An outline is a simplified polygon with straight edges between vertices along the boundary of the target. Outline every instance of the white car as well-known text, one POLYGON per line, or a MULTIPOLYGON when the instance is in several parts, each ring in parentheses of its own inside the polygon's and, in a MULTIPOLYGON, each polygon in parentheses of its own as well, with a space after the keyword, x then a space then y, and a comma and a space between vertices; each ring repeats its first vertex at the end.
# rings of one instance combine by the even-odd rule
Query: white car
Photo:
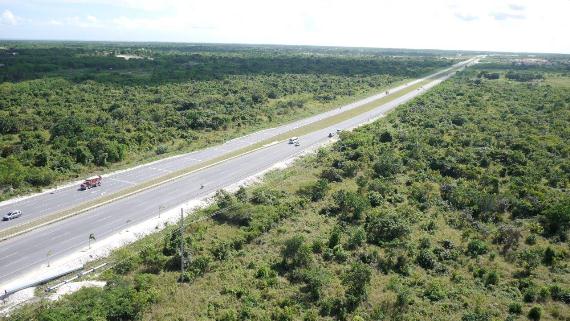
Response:
POLYGON ((3 220, 7 221, 10 220, 20 217, 22 214, 23 213, 19 210, 14 210, 9 212, 3 216, 3 220))
POLYGON ((297 137, 293 137, 289 139, 289 144, 293 144, 297 142, 299 138, 297 137))
POLYGON ((294 146, 299 147, 297 146, 301 146, 300 145, 299 141, 296 141, 294 146))

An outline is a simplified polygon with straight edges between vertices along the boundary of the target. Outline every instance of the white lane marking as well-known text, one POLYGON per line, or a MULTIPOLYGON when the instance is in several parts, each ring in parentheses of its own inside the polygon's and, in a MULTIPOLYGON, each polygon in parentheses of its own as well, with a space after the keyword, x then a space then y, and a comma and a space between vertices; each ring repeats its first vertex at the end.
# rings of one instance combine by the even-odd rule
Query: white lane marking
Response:
POLYGON ((18 252, 14 252, 11 254, 3 256, 3 259, 6 259, 10 257, 14 256, 21 253, 18 252))
POLYGON ((173 171, 169 170, 155 167, 149 167, 149 169, 157 170, 158 171, 163 172, 170 173, 173 171))
POLYGON ((190 157, 186 157, 183 159, 185 159, 193 161, 197 161, 199 162, 203 160, 199 159, 190 157))
POLYGON ((136 183, 129 181, 113 178, 109 178, 107 179, 115 181, 128 184, 132 185, 136 185, 136 183))

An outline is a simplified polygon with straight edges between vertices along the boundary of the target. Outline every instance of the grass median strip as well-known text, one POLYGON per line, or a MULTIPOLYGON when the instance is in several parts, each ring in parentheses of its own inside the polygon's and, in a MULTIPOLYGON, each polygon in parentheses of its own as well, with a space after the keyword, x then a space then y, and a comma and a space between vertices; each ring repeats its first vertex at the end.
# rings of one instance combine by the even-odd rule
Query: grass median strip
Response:
POLYGON ((209 160, 173 172, 168 174, 122 190, 118 192, 104 196, 52 214, 46 215, 37 219, 0 231, 0 241, 8 239, 25 233, 37 228, 45 226, 68 218, 141 192, 180 178, 193 173, 216 165, 229 160, 251 153, 287 139, 293 136, 301 136, 333 125, 370 111, 382 105, 407 94, 421 87, 435 79, 442 77, 451 72, 457 68, 453 68, 446 71, 427 78, 410 86, 388 95, 363 105, 297 128, 291 130, 273 137, 209 160))

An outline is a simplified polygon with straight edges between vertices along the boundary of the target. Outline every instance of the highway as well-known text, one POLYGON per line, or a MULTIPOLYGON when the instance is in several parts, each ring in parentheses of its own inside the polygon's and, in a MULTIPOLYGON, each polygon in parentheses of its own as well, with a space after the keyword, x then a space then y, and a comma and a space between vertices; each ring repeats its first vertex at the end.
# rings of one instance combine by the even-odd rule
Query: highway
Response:
MULTIPOLYGON (((0 284, 32 270, 47 261, 46 253, 51 252, 51 261, 85 247, 88 242, 88 235, 93 232, 99 241, 130 226, 144 221, 157 215, 159 206, 164 210, 173 208, 192 199, 197 199, 254 175, 280 162, 328 141, 328 134, 337 130, 351 129, 382 115, 401 104, 406 102, 423 93, 452 75, 439 72, 440 78, 435 79, 422 87, 357 116, 326 128, 320 129, 300 137, 301 146, 296 147, 283 141, 277 142, 266 147, 191 173, 183 177, 93 209, 81 214, 0 242, 0 284)), ((242 148, 268 139, 296 128, 368 103, 383 97, 384 93, 321 114, 275 128, 262 131, 229 141, 221 145, 155 162, 128 170, 105 176, 101 187, 85 191, 77 191, 78 186, 74 185, 59 189, 51 193, 44 193, 20 200, 0 204, 0 214, 12 209, 20 209, 25 213, 22 217, 13 221, 0 223, 0 230, 67 208, 101 197, 180 169, 207 161, 242 148)), ((422 80, 418 80, 389 90, 393 93, 422 80)))

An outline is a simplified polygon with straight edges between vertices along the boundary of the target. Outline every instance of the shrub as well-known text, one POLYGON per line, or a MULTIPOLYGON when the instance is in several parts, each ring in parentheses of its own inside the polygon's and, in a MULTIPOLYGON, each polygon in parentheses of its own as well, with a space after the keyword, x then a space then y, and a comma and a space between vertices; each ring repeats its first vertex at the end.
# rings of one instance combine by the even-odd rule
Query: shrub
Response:
POLYGON ((487 274, 485 278, 485 285, 497 285, 499 280, 499 277, 497 272, 496 271, 492 271, 487 274))
POLYGON ((312 242, 311 247, 312 251, 317 254, 322 253, 325 246, 322 240, 318 239, 317 239, 312 242))
POLYGON ((342 245, 338 244, 332 249, 335 260, 339 262, 344 262, 348 259, 348 255, 346 251, 343 249, 342 245))
POLYGON ((352 220, 356 221, 360 219, 364 210, 368 207, 368 200, 357 193, 349 191, 345 191, 341 190, 334 194, 334 198, 336 206, 332 211, 341 215, 343 219, 348 220, 352 220))
POLYGON ((355 249, 359 247, 366 242, 366 232, 363 227, 359 226, 353 230, 351 234, 347 244, 350 249, 355 249))
POLYGON ((277 205, 279 202, 280 194, 279 196, 277 191, 273 191, 262 188, 259 188, 254 190, 250 199, 250 200, 253 204, 262 205, 277 205))
POLYGON ((538 294, 536 288, 533 286, 529 286, 531 287, 526 288, 523 293, 523 298, 524 302, 529 303, 536 301, 537 296, 538 294))
POLYGON ((542 309, 538 306, 534 306, 529 310, 528 317, 531 320, 535 321, 539 321, 541 318, 542 313, 542 309))
POLYGON ((551 285, 550 291, 552 299, 558 301, 566 303, 566 304, 570 304, 570 289, 564 289, 561 287, 557 285, 553 285, 552 287, 551 285))
POLYGON ((383 204, 384 200, 384 199, 381 193, 373 191, 370 191, 368 195, 368 200, 371 206, 373 207, 377 207, 383 204))
POLYGON ((207 256, 202 255, 202 256, 195 257, 191 262, 188 268, 191 273, 192 273, 193 277, 198 277, 203 275, 210 270, 211 258, 207 256))
POLYGON ((328 242, 328 247, 331 248, 331 249, 340 244, 342 233, 341 227, 337 225, 335 225, 335 226, 331 232, 328 242))
POLYGON ((141 260, 145 267, 148 272, 155 273, 159 273, 163 267, 166 259, 162 254, 156 247, 152 246, 147 246, 141 250, 140 255, 141 260))
POLYGON ((522 306, 521 304, 517 302, 510 303, 508 309, 509 313, 513 314, 517 314, 517 315, 522 313, 522 306))
POLYGON ((281 252, 284 264, 294 267, 301 267, 308 266, 312 261, 312 257, 311 250, 308 245, 305 244, 305 240, 303 236, 298 235, 286 240, 281 252))
POLYGON ((435 255, 431 252, 428 250, 425 249, 421 250, 416 259, 416 261, 420 267, 421 267, 428 270, 434 269, 437 263, 435 255))
POLYGON ((475 239, 477 240, 471 240, 468 244, 467 249, 467 253, 473 257, 479 256, 484 254, 488 252, 487 244, 484 241, 475 239))
POLYGON ((525 240, 525 243, 528 245, 535 245, 537 240, 537 236, 534 234, 529 234, 525 240))
POLYGON ((320 175, 321 178, 329 182, 341 182, 343 178, 342 174, 343 174, 341 170, 340 169, 332 168, 327 168, 322 171, 320 175))
POLYGON ((490 321, 491 319, 491 315, 489 312, 485 311, 476 311, 472 312, 468 312, 463 315, 461 320, 464 321, 490 321))
POLYGON ((548 246, 544 252, 543 261, 543 263, 546 265, 553 265, 554 261, 555 261, 556 255, 555 251, 549 246, 549 248, 548 246))
POLYGON ((299 190, 299 194, 308 198, 314 202, 318 201, 325 197, 327 192, 330 188, 328 183, 325 179, 320 179, 314 183, 304 187, 299 190))
POLYGON ((425 297, 431 301, 439 301, 443 299, 447 296, 447 293, 441 283, 437 282, 431 282, 424 291, 424 297, 425 297))
POLYGON ((168 146, 163 144, 159 145, 156 149, 155 153, 158 155, 164 154, 167 153, 168 149, 168 146))
POLYGON ((570 228, 570 197, 567 196, 562 199, 557 201, 549 207, 542 213, 541 218, 541 222, 544 227, 544 232, 547 236, 562 235, 570 228))
POLYGON ((379 245, 385 242, 389 242, 406 237, 410 232, 409 223, 400 215, 393 213, 389 213, 387 214, 382 214, 371 216, 368 221, 366 226, 367 238, 370 243, 379 245))
POLYGON ((330 277, 325 270, 317 267, 316 267, 302 271, 302 278, 306 285, 306 289, 309 293, 312 300, 316 301, 320 299, 322 294, 322 289, 328 281, 330 277))
POLYGON ((368 297, 368 290, 367 288, 370 283, 371 279, 371 271, 369 267, 361 263, 355 263, 351 266, 350 270, 345 273, 342 279, 343 284, 347 287, 345 294, 348 309, 352 311, 364 300, 368 297))
POLYGON ((379 156, 379 160, 373 165, 373 169, 375 173, 378 177, 391 177, 400 172, 402 167, 401 159, 395 155, 391 153, 385 153, 379 156))
POLYGON ((126 274, 131 271, 132 271, 138 262, 138 258, 127 250, 122 249, 117 251, 116 255, 115 264, 113 267, 113 271, 118 274, 122 275, 126 274))

